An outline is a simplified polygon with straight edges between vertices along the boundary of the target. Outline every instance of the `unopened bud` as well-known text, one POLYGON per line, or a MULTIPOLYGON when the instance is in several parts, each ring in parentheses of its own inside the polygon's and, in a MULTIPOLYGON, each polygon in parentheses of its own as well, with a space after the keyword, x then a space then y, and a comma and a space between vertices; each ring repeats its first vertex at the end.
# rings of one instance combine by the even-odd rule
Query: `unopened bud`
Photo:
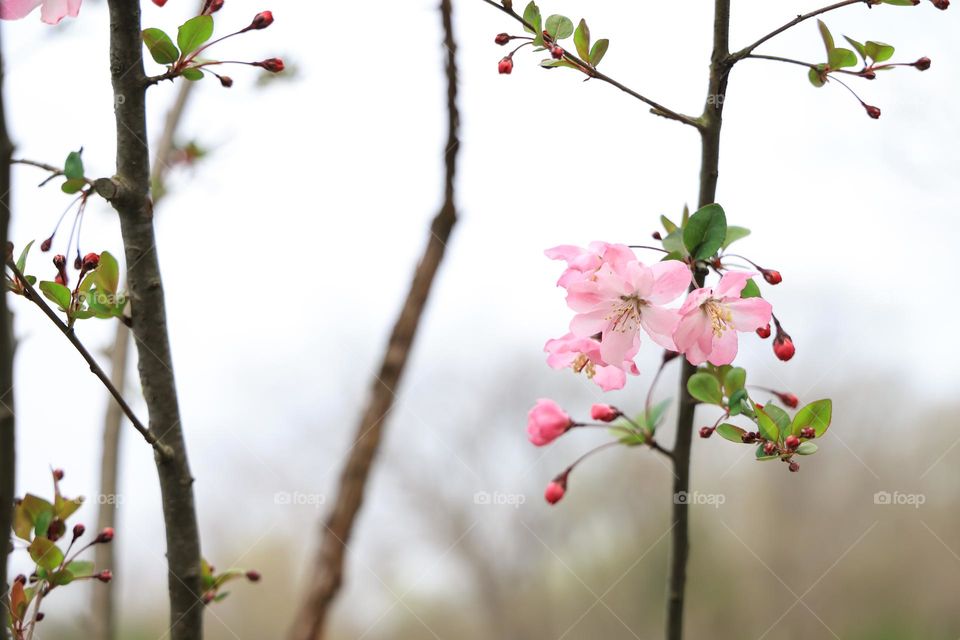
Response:
POLYGON ((65 473, 62 469, 55 469, 52 473, 55 480, 59 482, 60 481, 64 479, 65 473))
POLYGON ((81 537, 85 532, 85 526, 81 523, 79 523, 74 526, 73 531, 73 539, 74 541, 81 537))
POLYGON ((246 577, 249 581, 254 582, 259 582, 262 576, 259 572, 254 570, 246 571, 246 577))
POLYGON ((273 73, 278 73, 284 71, 285 67, 284 61, 279 58, 270 58, 254 64, 273 73))
POLYGON ((271 11, 264 11, 257 14, 254 18, 247 30, 258 30, 267 28, 275 21, 271 11))
POLYGON ((511 39, 510 35, 507 33, 499 33, 495 38, 495 43, 502 46, 508 44, 511 39))
POLYGON ((776 394, 782 403, 786 406, 790 408, 797 408, 799 404, 799 400, 797 396, 791 393, 778 393, 776 394))
POLYGON ((795 450, 800 445, 800 441, 798 437, 794 435, 790 435, 785 439, 784 443, 787 448, 791 450, 795 450))
POLYGON ((604 404, 594 404, 591 408, 591 418, 603 422, 611 422, 622 415, 619 410, 612 406, 604 404))
POLYGON ((789 361, 795 354, 795 347, 790 336, 780 331, 775 339, 773 345, 773 349, 776 356, 783 361, 789 361))
POLYGON ((232 78, 228 76, 219 76, 219 80, 222 86, 226 88, 230 88, 233 86, 234 82, 232 78))
POLYGON ((498 65, 498 70, 500 74, 507 75, 511 74, 513 68, 513 64, 512 57, 509 56, 502 58, 498 65))
POLYGON ((879 119, 881 115, 881 111, 878 107, 870 105, 864 105, 867 113, 871 118, 875 119, 879 119))
POLYGON ((800 470, 800 466, 799 463, 795 462, 791 462, 789 466, 790 473, 791 472, 795 473, 800 470))
POLYGON ((759 328, 755 331, 760 338, 765 339, 769 338, 771 334, 771 328, 769 323, 764 327, 759 328))
POLYGON ((779 271, 766 269, 762 269, 762 274, 764 278, 768 283, 772 285, 776 285, 782 282, 782 277, 779 271))
POLYGON ((114 529, 111 527, 107 527, 100 532, 95 540, 96 544, 108 543, 112 541, 114 537, 114 529))
POLYGON ((767 442, 763 448, 764 453, 769 456, 775 454, 777 450, 777 445, 773 442, 767 442))
POLYGON ((714 427, 704 426, 699 429, 699 434, 701 438, 710 438, 714 431, 714 427))
POLYGON ((53 238, 52 236, 42 241, 40 248, 42 252, 47 252, 51 249, 52 245, 53 238))
POLYGON ((109 583, 112 579, 112 572, 109 570, 104 570, 97 574, 96 575, 96 579, 104 583, 109 583))
POLYGON ((925 71, 929 69, 931 65, 931 60, 927 57, 922 57, 914 63, 914 67, 921 71, 925 71))
POLYGON ((563 58, 564 54, 563 48, 555 45, 551 49, 550 51, 553 58, 558 60, 563 58))

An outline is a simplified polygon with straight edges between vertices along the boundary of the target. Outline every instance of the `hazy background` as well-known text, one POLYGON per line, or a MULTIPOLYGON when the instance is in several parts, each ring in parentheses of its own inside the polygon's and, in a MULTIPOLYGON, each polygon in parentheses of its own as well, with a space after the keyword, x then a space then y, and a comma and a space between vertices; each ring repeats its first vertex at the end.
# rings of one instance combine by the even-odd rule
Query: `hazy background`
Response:
MULTIPOLYGON (((926 2, 915 8, 854 6, 826 16, 835 34, 891 42, 904 62, 928 54, 934 66, 924 74, 909 68, 854 84, 884 115, 874 122, 842 87, 812 88, 802 68, 750 60, 736 66, 729 89, 719 196, 732 222, 755 232, 737 248, 785 277, 768 295, 799 349, 788 366, 774 359, 766 342, 744 339, 741 356, 753 382, 792 391, 804 399, 835 398, 834 427, 799 475, 752 462, 752 450, 717 439, 695 442, 693 489, 723 496, 724 505, 695 507, 688 612, 689 638, 896 640, 960 637, 956 598, 960 565, 957 298, 954 292, 958 144, 959 10, 939 12, 926 2), (922 507, 875 505, 876 491, 924 495, 922 507)), ((540 70, 537 54, 519 53, 512 77, 499 77, 493 35, 519 26, 479 0, 457 1, 463 122, 458 225, 396 407, 351 550, 347 584, 334 614, 339 638, 650 638, 661 634, 669 531, 670 472, 648 451, 612 451, 577 471, 565 502, 551 509, 540 498, 545 482, 604 435, 580 432, 543 451, 525 442, 525 412, 537 397, 550 396, 582 416, 599 393, 585 380, 543 366, 542 344, 563 332, 570 317, 542 249, 561 243, 646 241, 662 212, 674 217, 696 196, 699 147, 694 131, 655 117, 624 93, 569 72, 540 70), (521 506, 476 504, 475 492, 511 496, 521 506)), ((196 484, 205 555, 214 565, 261 569, 263 583, 242 586, 206 615, 211 639, 278 637, 288 627, 325 511, 374 367, 439 201, 444 122, 441 35, 435 0, 351 3, 229 0, 218 18, 218 34, 244 26, 257 10, 273 9, 276 24, 219 46, 222 57, 256 60, 280 54, 299 67, 298 79, 257 88, 258 69, 238 68, 230 91, 209 80, 197 91, 181 131, 214 151, 194 170, 175 172, 157 221, 181 405, 196 484)), ((114 149, 105 6, 88 0, 79 19, 49 29, 36 16, 4 25, 8 114, 19 156, 56 163, 82 145, 89 175, 110 175, 114 149)), ((24 301, 16 302, 19 492, 48 493, 50 465, 67 469, 64 490, 90 497, 79 518, 93 524, 104 392, 55 329, 24 301)), ((712 2, 670 2, 541 2, 543 12, 587 17, 594 37, 612 39, 603 71, 675 109, 699 114, 706 81, 712 2)), ((151 450, 126 430, 115 572, 125 639, 161 639, 166 615, 163 528, 151 450)), ((46 237, 68 200, 54 185, 37 191, 42 172, 16 167, 12 237, 18 246, 46 237)), ((743 46, 818 2, 734 1, 732 47, 743 46)), ((83 250, 122 253, 115 214, 95 200, 84 224, 83 250)), ((762 52, 821 61, 822 45, 812 21, 765 45, 762 52)), ((56 596, 47 605, 49 637, 84 637, 55 626, 86 609, 86 586, 56 596)), ((611 399, 624 408, 640 408, 658 353, 642 352, 643 375, 611 399)), ((196 3, 182 0, 161 10, 145 2, 145 25, 174 30, 196 3)), ((167 83, 150 91, 151 128, 157 135, 175 88, 167 83)), ((78 331, 91 347, 106 347, 114 328, 89 320, 78 331)), ((54 269, 38 251, 29 269, 49 279, 54 269)), ((676 363, 657 392, 675 396, 676 363)))

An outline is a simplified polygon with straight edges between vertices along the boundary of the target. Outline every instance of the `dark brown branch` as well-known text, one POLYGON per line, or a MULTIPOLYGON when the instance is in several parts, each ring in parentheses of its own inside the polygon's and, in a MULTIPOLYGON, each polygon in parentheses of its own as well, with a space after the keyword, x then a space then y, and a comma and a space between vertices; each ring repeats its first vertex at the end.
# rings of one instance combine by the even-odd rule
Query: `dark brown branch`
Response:
POLYGON ((88 364, 92 373, 100 380, 135 428, 152 447, 163 457, 171 456, 171 452, 157 438, 137 417, 118 389, 76 335, 75 331, 65 323, 36 290, 19 270, 13 260, 8 260, 7 266, 23 288, 25 297, 39 307, 43 312, 67 338, 88 364))
POLYGON ((446 169, 444 202, 432 222, 426 247, 414 274, 408 294, 393 329, 378 372, 373 380, 370 398, 357 428, 357 436, 341 474, 335 501, 324 527, 314 569, 290 636, 294 640, 318 640, 324 637, 324 626, 331 606, 343 581, 345 555, 357 515, 361 507, 371 469, 381 442, 386 418, 389 414, 411 352, 432 287, 457 218, 454 195, 457 156, 459 145, 459 114, 457 106, 457 86, 456 45, 453 32, 451 0, 441 0, 440 6, 445 37, 447 86, 448 136, 444 152, 446 169))
MULTIPOLYGON (((565 50, 564 58, 576 65, 581 72, 591 77, 602 81, 615 87, 650 106, 651 113, 700 129, 701 123, 696 119, 679 113, 652 100, 599 71, 594 67, 565 50)), ((511 8, 507 8, 494 0, 482 0, 508 15, 532 31, 535 31, 533 26, 511 8)))
MULTIPOLYGON (((176 134, 188 101, 196 82, 180 82, 176 98, 168 113, 155 153, 151 181, 154 192, 154 208, 158 205, 166 191, 164 185, 171 154, 174 148, 176 134)), ((100 479, 101 495, 113 496, 118 494, 118 475, 123 414, 115 403, 110 402, 104 415, 103 446, 101 460, 100 479)), ((91 640, 115 640, 115 590, 106 585, 94 584, 91 605, 91 640)), ((130 345, 130 332, 126 325, 117 322, 113 345, 111 349, 111 380, 116 388, 122 390, 126 388, 130 345)), ((115 525, 117 503, 113 500, 102 500, 98 509, 98 531, 115 525)), ((116 543, 96 546, 94 562, 97 567, 110 568, 114 566, 116 543)))
POLYGON ((731 55, 733 63, 750 55, 757 48, 771 39, 797 25, 809 19, 823 14, 849 5, 858 4, 863 4, 872 5, 872 0, 845 0, 805 14, 799 15, 794 19, 764 36, 752 44, 731 55))
MULTIPOLYGON (((0 639, 8 638, 7 595, 8 556, 10 550, 16 473, 15 425, 13 383, 13 357, 14 347, 11 317, 7 304, 7 293, 5 285, 0 292, 0 602, 0 639)), ((10 218, 10 161, 13 149, 6 127, 5 112, 3 97, 4 63, 0 42, 0 250, 6 251, 10 218)))
POLYGON ((146 86, 142 55, 140 3, 127 0, 108 0, 110 19, 110 66, 114 96, 117 143, 116 189, 110 200, 119 215, 127 267, 127 277, 133 322, 133 333, 138 349, 138 365, 142 390, 148 410, 151 430, 171 452, 171 457, 157 459, 166 534, 171 640, 200 640, 203 635, 203 612, 200 573, 201 550, 191 474, 183 434, 168 334, 164 294, 153 222, 153 209, 150 197, 150 166, 146 120, 146 86))

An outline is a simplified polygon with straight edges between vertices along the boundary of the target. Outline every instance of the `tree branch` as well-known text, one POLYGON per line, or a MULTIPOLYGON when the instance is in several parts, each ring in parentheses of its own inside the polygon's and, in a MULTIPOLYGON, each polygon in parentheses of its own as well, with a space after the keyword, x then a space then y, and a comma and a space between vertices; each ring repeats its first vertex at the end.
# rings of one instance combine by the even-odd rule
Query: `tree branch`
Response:
POLYGON ((142 436, 157 452, 161 457, 168 457, 172 454, 169 448, 160 443, 156 436, 139 420, 120 392, 76 335, 75 331, 65 323, 53 309, 44 301, 42 297, 19 270, 11 258, 7 262, 7 266, 24 289, 25 297, 41 309, 44 313, 64 335, 81 355, 90 367, 91 372, 101 381, 124 413, 142 436))
POLYGON ((370 471, 381 442, 386 418, 393 406, 395 395, 406 367, 428 298, 457 218, 455 203, 455 181, 459 140, 459 114, 457 104, 457 87, 456 44, 453 33, 452 0, 441 0, 440 7, 445 36, 448 125, 448 136, 444 152, 446 169, 444 202, 432 222, 426 248, 414 274, 409 291, 393 330, 378 372, 373 381, 370 398, 357 428, 357 436, 340 477, 336 498, 321 535, 321 542, 310 584, 290 636, 294 640, 318 640, 324 637, 324 627, 330 607, 343 581, 345 555, 357 515, 361 507, 370 471))
MULTIPOLYGON (((16 469, 15 428, 13 382, 13 356, 14 348, 11 317, 7 304, 7 292, 4 286, 0 292, 0 602, 0 639, 8 638, 7 583, 9 551, 12 545, 11 538, 15 491, 16 469)), ((2 42, 0 42, 0 249, 6 253, 10 218, 10 160, 13 149, 7 132, 3 97, 4 63, 2 52, 2 42)))
POLYGON ((748 56, 757 48, 771 39, 797 25, 809 19, 823 14, 849 5, 858 4, 866 4, 870 6, 873 4, 871 0, 844 0, 842 1, 805 14, 799 15, 794 19, 764 36, 752 44, 731 55, 732 62, 736 62, 748 56))
MULTIPOLYGON (((597 70, 596 68, 565 50, 564 58, 577 66, 581 72, 588 76, 602 81, 615 87, 650 106, 651 113, 700 129, 701 123, 695 118, 681 114, 650 99, 597 70)), ((508 15, 532 31, 534 27, 512 9, 508 8, 493 0, 482 0, 508 15)))
POLYGON ((127 276, 133 321, 133 335, 137 344, 140 379, 144 397, 149 413, 151 431, 171 450, 171 457, 157 459, 166 533, 170 606, 170 640, 200 640, 203 635, 203 612, 200 574, 201 550, 191 475, 182 428, 167 327, 164 294, 156 246, 150 190, 150 160, 147 141, 145 94, 147 86, 142 57, 140 3, 127 0, 108 0, 110 19, 110 67, 114 96, 117 143, 116 189, 110 200, 119 215, 127 267, 127 276))

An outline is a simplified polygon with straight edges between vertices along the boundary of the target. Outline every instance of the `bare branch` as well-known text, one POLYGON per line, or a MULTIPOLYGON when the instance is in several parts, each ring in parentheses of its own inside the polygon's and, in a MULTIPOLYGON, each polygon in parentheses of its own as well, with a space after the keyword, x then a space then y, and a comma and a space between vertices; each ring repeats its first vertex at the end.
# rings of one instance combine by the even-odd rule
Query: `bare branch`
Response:
POLYGON ((845 0, 805 14, 799 15, 794 19, 764 36, 752 44, 731 55, 731 61, 735 62, 748 56, 758 47, 771 39, 797 25, 809 19, 846 6, 856 4, 866 4, 869 6, 873 4, 871 0, 845 0))

